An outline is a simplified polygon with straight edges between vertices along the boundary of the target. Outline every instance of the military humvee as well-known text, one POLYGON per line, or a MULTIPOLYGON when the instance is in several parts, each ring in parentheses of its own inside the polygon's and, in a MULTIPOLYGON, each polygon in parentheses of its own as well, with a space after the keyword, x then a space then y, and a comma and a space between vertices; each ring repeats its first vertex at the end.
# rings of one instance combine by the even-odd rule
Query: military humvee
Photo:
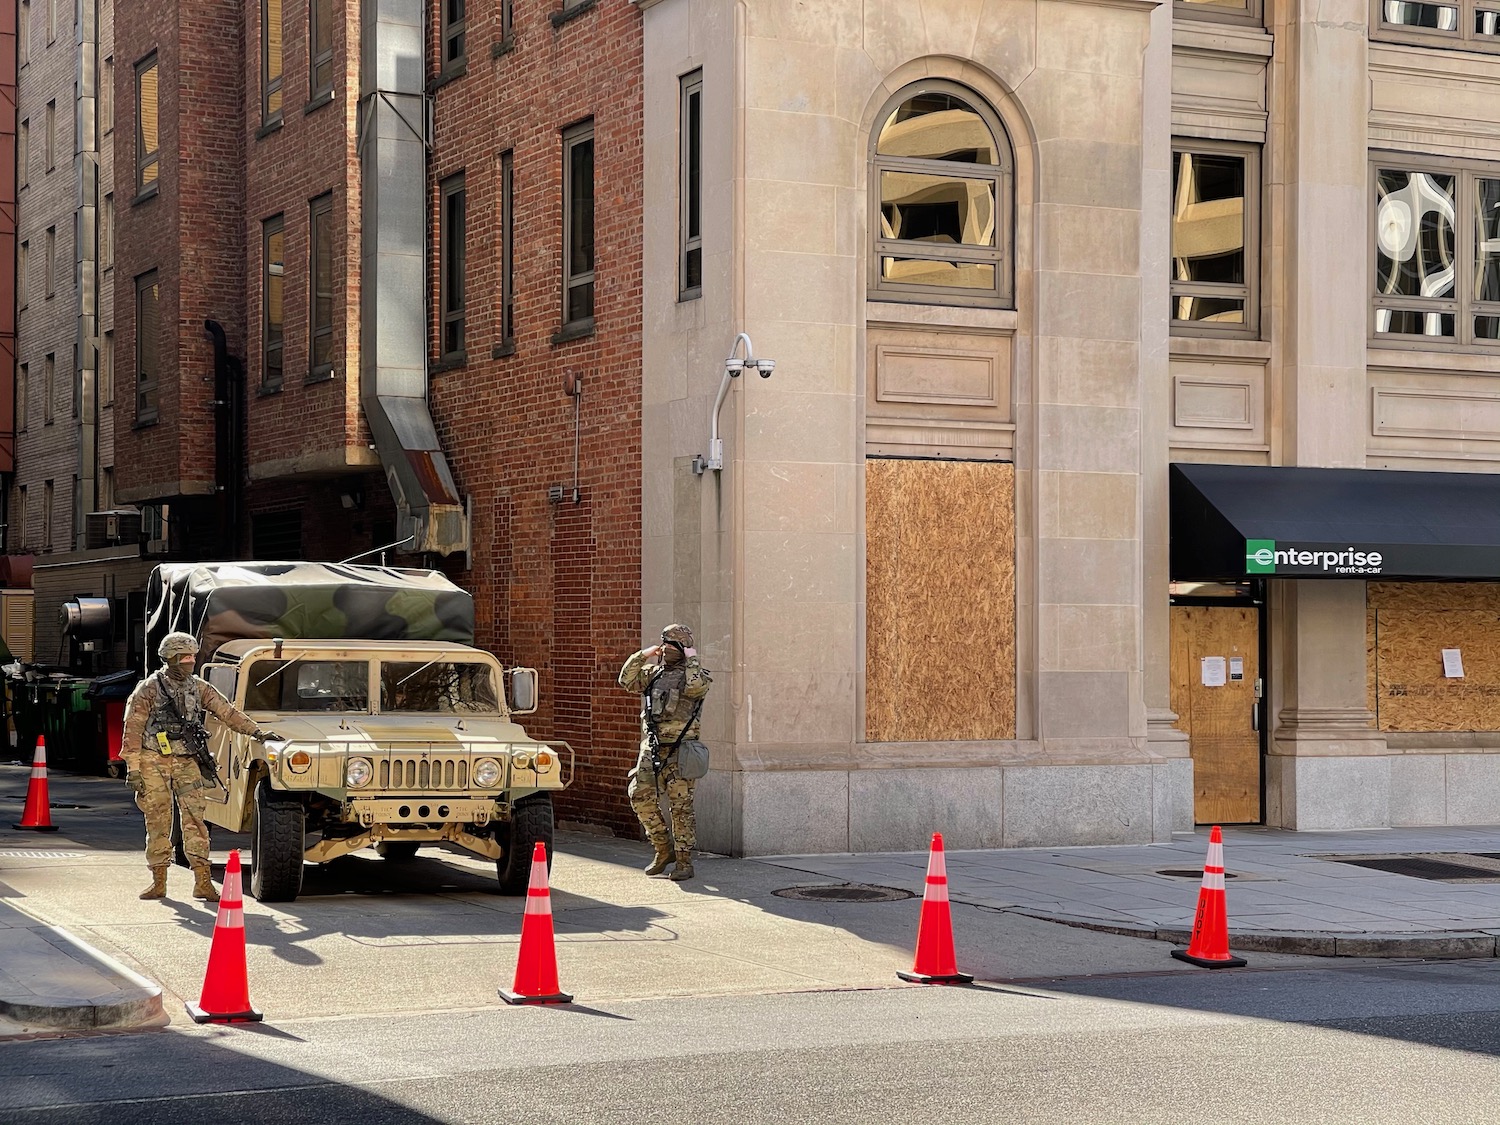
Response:
POLYGON ((566 743, 534 740, 512 718, 536 710, 536 671, 503 668, 493 656, 473 646, 473 605, 469 595, 435 572, 312 563, 245 563, 158 567, 148 587, 148 645, 175 627, 200 637, 199 674, 281 740, 261 744, 207 720, 222 784, 209 784, 206 820, 251 836, 250 892, 261 901, 290 901, 300 893, 304 862, 323 863, 371 845, 390 862, 411 858, 422 844, 450 843, 495 861, 501 893, 518 894, 526 889, 534 843, 543 841, 552 859, 553 795, 573 779, 573 753, 566 743))

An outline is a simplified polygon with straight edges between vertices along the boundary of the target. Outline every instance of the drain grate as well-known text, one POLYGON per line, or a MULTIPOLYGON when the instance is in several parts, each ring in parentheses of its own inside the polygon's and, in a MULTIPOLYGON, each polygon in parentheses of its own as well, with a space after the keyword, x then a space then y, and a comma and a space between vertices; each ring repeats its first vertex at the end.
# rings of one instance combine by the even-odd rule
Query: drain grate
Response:
MULTIPOLYGON (((1329 857, 1340 863, 1431 881, 1475 881, 1500 882, 1500 869, 1466 864, 1448 859, 1441 859, 1418 855, 1395 855, 1375 857, 1329 857)), ((1477 854, 1475 858, 1494 858, 1477 854)))
MULTIPOLYGON (((1156 871, 1156 874, 1169 877, 1201 879, 1204 873, 1201 869, 1164 869, 1156 871)), ((1225 880, 1231 880, 1239 877, 1233 873, 1225 872, 1225 880)))
POLYGON ((87 854, 83 852, 12 849, 0 848, 0 860, 11 859, 61 859, 82 858, 87 854))
POLYGON ((885 902, 898 901, 915 897, 913 893, 902 889, 882 886, 855 884, 843 884, 784 888, 773 892, 774 896, 805 901, 830 902, 885 902))

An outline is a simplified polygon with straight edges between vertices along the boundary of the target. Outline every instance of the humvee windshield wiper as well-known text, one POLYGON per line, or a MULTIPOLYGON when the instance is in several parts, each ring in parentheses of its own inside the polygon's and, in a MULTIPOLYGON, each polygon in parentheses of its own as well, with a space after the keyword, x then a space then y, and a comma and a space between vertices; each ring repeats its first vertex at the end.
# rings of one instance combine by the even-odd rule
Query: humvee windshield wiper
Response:
POLYGON ((449 652, 445 652, 438 655, 397 682, 395 686, 400 687, 404 685, 407 681, 423 672, 441 660, 447 659, 455 655, 462 655, 449 652))
POLYGON ((260 680, 256 682, 255 687, 259 687, 272 678, 283 673, 286 669, 291 667, 305 659, 305 654, 282 663, 260 680))

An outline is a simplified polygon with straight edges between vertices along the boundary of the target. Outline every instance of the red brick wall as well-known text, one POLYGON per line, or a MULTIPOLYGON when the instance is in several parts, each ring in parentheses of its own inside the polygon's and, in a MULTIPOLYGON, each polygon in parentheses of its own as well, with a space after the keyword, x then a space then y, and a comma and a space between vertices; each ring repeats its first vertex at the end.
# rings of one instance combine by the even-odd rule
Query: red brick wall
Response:
MULTIPOLYGON (((595 822, 635 836, 640 829, 624 797, 625 774, 636 758, 638 700, 614 683, 620 664, 640 643, 641 237, 642 45, 639 11, 626 0, 608 0, 557 28, 549 20, 559 0, 515 0, 514 49, 494 59, 491 47, 499 40, 498 5, 469 5, 467 73, 436 90, 436 148, 430 186, 436 240, 439 181, 463 169, 467 196, 466 366, 434 374, 430 384, 434 415, 461 489, 474 497, 472 570, 449 569, 476 597, 481 643, 506 661, 541 668, 541 711, 526 722, 534 735, 566 739, 580 754, 577 782, 559 802, 559 818, 595 822), (590 338, 557 345, 550 341, 561 325, 561 130, 591 116, 595 123, 595 332, 590 338), (500 264, 499 153, 514 150, 516 350, 509 358, 491 358, 499 337, 500 264), (580 504, 573 504, 574 401, 562 390, 566 371, 581 376, 580 504), (564 487, 562 503, 547 500, 551 484, 564 487)), ((438 73, 438 24, 431 28, 430 74, 438 73)), ((436 308, 439 290, 435 262, 430 300, 436 308)), ((436 358, 440 346, 434 329, 428 351, 436 358)))

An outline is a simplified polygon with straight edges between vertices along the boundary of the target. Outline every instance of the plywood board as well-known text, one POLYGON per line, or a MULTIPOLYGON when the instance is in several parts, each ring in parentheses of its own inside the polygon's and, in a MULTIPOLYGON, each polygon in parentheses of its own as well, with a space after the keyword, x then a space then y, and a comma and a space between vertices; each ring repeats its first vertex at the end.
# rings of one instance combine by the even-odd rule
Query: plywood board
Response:
POLYGON ((1189 746, 1194 765, 1194 812, 1197 823, 1255 823, 1261 819, 1261 742, 1252 721, 1259 666, 1259 617, 1256 608, 1241 606, 1174 606, 1171 610, 1171 707, 1178 716, 1178 727, 1189 734, 1189 746), (1238 659, 1241 679, 1228 678, 1220 687, 1204 684, 1203 659, 1220 657, 1231 671, 1238 659))
POLYGON ((1014 469, 1009 463, 871 459, 866 467, 866 739, 871 742, 1014 739, 1015 735, 1015 532, 1014 469))
POLYGON ((1489 609, 1374 609, 1368 615, 1369 680, 1372 686, 1370 706, 1376 712, 1378 729, 1387 732, 1470 731, 1500 731, 1500 611, 1489 609), (1460 649, 1464 676, 1460 679, 1444 676, 1443 649, 1460 649))

